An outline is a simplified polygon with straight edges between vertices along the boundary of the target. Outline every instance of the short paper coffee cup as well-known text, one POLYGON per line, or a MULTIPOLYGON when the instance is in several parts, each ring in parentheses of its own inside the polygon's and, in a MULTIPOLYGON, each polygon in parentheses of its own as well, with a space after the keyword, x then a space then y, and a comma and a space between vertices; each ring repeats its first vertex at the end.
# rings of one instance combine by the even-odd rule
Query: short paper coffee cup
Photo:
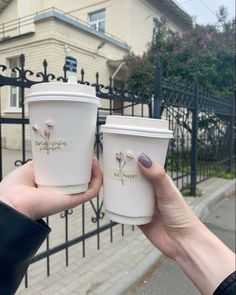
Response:
POLYGON ((107 116, 106 124, 102 126, 103 138, 103 162, 104 178, 103 182, 104 190, 104 204, 108 218, 116 222, 120 223, 137 225, 149 223, 152 219, 155 207, 155 201, 153 187, 142 175, 137 164, 137 160, 141 153, 145 153, 150 156, 153 160, 164 166, 165 162, 169 139, 173 137, 173 132, 168 129, 168 121, 164 120, 123 116, 107 116))
POLYGON ((99 104, 99 98, 95 97, 95 88, 86 85, 82 85, 69 80, 69 83, 55 82, 36 84, 31 87, 31 92, 27 97, 27 101, 29 108, 29 113, 31 133, 32 150, 36 182, 40 188, 50 190, 60 194, 72 194, 82 192, 87 190, 91 175, 91 170, 94 140, 96 127, 97 111, 99 104))

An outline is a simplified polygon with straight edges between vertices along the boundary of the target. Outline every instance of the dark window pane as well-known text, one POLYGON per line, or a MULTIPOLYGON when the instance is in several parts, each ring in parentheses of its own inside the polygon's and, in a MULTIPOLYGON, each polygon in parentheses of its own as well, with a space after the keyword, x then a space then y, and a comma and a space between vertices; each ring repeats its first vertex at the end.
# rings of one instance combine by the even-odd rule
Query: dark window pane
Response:
POLYGON ((100 12, 99 11, 98 19, 103 20, 101 19, 105 19, 105 10, 104 10, 100 12))
POLYGON ((17 107, 17 87, 13 86, 11 86, 10 97, 10 107, 17 107))
POLYGON ((106 31, 105 30, 105 21, 101 21, 103 22, 99 22, 98 25, 98 30, 102 32, 106 31))
POLYGON ((90 14, 90 21, 92 22, 97 20, 97 14, 90 14))
POLYGON ((92 24, 91 25, 91 29, 92 27, 95 31, 96 29, 96 23, 92 24))

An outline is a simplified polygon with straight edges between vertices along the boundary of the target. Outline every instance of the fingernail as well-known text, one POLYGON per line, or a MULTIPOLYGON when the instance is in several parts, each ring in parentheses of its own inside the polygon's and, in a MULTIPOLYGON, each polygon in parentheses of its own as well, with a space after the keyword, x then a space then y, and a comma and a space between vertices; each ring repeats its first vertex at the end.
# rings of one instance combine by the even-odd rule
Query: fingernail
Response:
POLYGON ((152 165, 152 160, 144 153, 140 153, 142 154, 138 157, 138 161, 146 168, 150 168, 152 165))

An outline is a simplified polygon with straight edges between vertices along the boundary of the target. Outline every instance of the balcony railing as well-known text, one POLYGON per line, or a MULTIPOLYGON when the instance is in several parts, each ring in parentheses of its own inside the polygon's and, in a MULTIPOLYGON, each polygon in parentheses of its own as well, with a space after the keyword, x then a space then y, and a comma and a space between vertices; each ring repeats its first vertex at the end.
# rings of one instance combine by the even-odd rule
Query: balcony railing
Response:
POLYGON ((34 20, 35 14, 31 14, 26 16, 9 21, 2 23, 0 23, 0 41, 5 40, 21 35, 25 33, 31 32, 35 30, 34 27, 34 20))
POLYGON ((48 9, 29 15, 9 21, 0 24, 0 41, 5 40, 31 32, 35 32, 35 22, 41 19, 48 17, 57 17, 64 20, 65 22, 69 22, 91 33, 93 33, 99 37, 104 39, 116 41, 119 44, 124 46, 128 48, 128 45, 124 41, 113 35, 106 32, 99 32, 94 29, 90 24, 85 22, 70 14, 58 9, 53 7, 53 8, 48 9))

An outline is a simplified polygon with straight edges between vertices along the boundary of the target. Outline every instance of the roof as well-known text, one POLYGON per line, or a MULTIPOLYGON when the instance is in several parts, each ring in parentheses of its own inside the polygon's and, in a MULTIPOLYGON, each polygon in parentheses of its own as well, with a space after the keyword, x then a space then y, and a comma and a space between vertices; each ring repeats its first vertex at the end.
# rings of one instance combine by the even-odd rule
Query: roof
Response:
POLYGON ((113 59, 108 59, 107 62, 108 65, 116 69, 120 67, 120 70, 122 66, 122 69, 127 70, 127 66, 124 60, 124 59, 115 60, 113 59))
POLYGON ((165 15, 168 12, 172 14, 185 24, 188 28, 192 28, 193 24, 191 16, 179 6, 172 0, 147 0, 151 5, 155 7, 165 15))
POLYGON ((13 0, 0 0, 0 14, 3 10, 3 9, 13 0))
POLYGON ((85 23, 73 16, 58 9, 54 8, 53 8, 46 11, 39 13, 34 16, 34 20, 35 22, 50 18, 52 17, 62 22, 70 25, 80 29, 86 32, 103 40, 106 42, 110 43, 119 47, 126 50, 129 50, 129 47, 127 43, 120 39, 114 36, 107 33, 97 31, 92 28, 91 27, 88 23, 85 23))

